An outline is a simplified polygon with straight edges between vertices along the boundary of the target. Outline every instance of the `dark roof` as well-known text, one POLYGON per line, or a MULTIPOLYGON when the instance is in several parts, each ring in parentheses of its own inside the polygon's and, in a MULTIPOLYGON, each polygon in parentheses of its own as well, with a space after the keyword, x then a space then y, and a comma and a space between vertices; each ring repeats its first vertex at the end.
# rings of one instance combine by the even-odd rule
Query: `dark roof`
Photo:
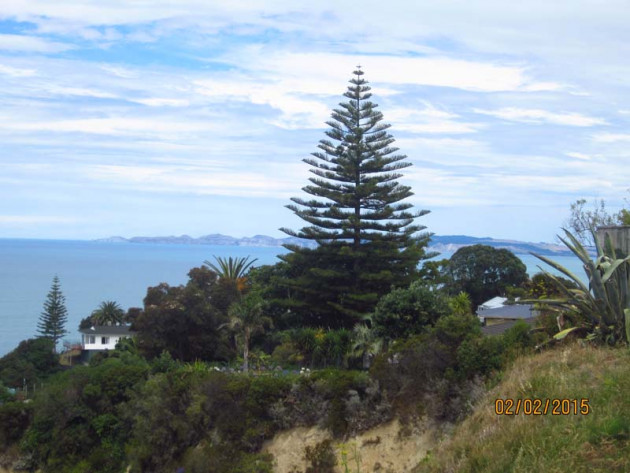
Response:
POLYGON ((505 305, 499 308, 483 309, 478 309, 477 316, 487 318, 523 319, 529 318, 536 315, 532 308, 532 304, 513 304, 509 305, 505 305))
POLYGON ((525 322, 531 326, 534 326, 536 318, 535 317, 531 317, 526 319, 512 320, 502 323, 487 326, 483 326, 481 329, 482 334, 487 336, 498 335, 502 334, 509 329, 516 325, 521 320, 525 322))
POLYGON ((129 326, 92 326, 91 328, 83 329, 78 330, 81 333, 95 335, 131 335, 131 331, 129 326))

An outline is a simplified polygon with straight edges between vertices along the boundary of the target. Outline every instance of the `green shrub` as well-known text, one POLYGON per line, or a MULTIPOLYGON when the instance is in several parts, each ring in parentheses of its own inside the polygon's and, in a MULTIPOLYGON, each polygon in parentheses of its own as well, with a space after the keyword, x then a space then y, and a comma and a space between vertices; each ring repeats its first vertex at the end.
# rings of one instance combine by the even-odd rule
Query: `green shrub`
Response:
POLYGON ((33 420, 22 441, 23 451, 32 454, 34 459, 44 471, 62 472, 71 471, 80 464, 87 462, 90 466, 82 471, 105 472, 119 472, 124 461, 124 447, 131 430, 131 419, 120 413, 131 397, 131 390, 144 380, 148 372, 148 367, 144 361, 133 357, 124 359, 118 358, 107 359, 97 366, 78 367, 50 378, 42 391, 38 391, 33 403, 33 420))
POLYGON ((439 319, 434 326, 421 335, 396 342, 387 352, 377 356, 370 370, 371 374, 387 392, 397 413, 402 417, 415 416, 420 412, 426 412, 440 419, 455 420, 463 414, 462 409, 467 409, 466 396, 472 393, 475 379, 483 377, 502 366, 503 340, 495 337, 482 337, 479 323, 476 317, 469 315, 449 315, 439 319))
MULTIPOLYGON (((182 468, 186 473, 273 473, 273 459, 271 455, 258 453, 248 453, 242 452, 228 444, 211 445, 203 443, 189 449, 184 456, 181 462, 182 468)), ((179 471, 178 467, 166 471, 179 471)))
POLYGON ((375 309, 372 319, 373 328, 378 336, 388 341, 404 338, 420 333, 425 329, 433 324, 441 317, 447 315, 450 311, 448 300, 442 293, 420 281, 412 283, 408 288, 395 289, 380 300, 375 309))
POLYGON ((32 419, 33 409, 33 405, 29 403, 17 402, 9 402, 0 406, 0 448, 5 449, 11 445, 17 443, 22 437, 24 433, 29 426, 32 419))
POLYGON ((175 370, 179 366, 177 361, 173 359, 173 358, 169 352, 164 349, 159 356, 152 360, 151 365, 151 371, 153 374, 158 373, 163 373, 175 370))
POLYGON ((58 372, 62 369, 59 363, 59 356, 52 352, 53 342, 46 338, 27 339, 19 343, 18 347, 0 359, 0 383, 8 387, 17 388, 21 388, 26 380, 28 386, 38 384, 53 374, 58 372))
POLYGON ((498 337, 483 337, 481 338, 473 338, 464 340, 459 346, 456 353, 457 361, 456 369, 457 376, 461 379, 472 379, 478 376, 485 376, 502 367, 502 357, 504 349, 503 341, 498 337))
POLYGON ((287 341, 277 346, 274 350, 271 356, 272 362, 282 367, 301 366, 305 356, 301 353, 293 342, 287 341))

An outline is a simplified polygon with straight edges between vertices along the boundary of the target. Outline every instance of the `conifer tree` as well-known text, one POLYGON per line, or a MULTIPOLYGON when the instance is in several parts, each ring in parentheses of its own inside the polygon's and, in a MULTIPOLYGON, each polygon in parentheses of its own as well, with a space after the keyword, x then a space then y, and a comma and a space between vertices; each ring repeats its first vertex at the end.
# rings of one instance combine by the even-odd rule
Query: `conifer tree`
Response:
POLYGON ((53 341, 53 353, 56 352, 56 347, 57 343, 62 337, 68 333, 65 329, 65 325, 67 321, 67 310, 65 306, 65 298, 61 291, 59 278, 55 274, 51 288, 47 296, 40 319, 37 326, 40 337, 49 339, 53 341))
POLYGON ((314 175, 302 190, 312 197, 306 199, 295 197, 287 207, 309 224, 298 231, 282 228, 288 235, 317 242, 317 248, 310 249, 294 245, 284 245, 292 252, 280 257, 288 263, 290 277, 285 281, 292 295, 286 302, 290 309, 300 312, 305 323, 333 327, 352 327, 355 322, 371 312, 379 298, 394 287, 407 286, 418 274, 418 263, 426 257, 424 250, 430 237, 429 233, 418 233, 426 228, 413 223, 415 218, 427 214, 428 210, 412 212, 412 204, 400 202, 413 194, 410 188, 396 181, 403 176, 398 171, 411 165, 393 144, 394 139, 386 130, 391 126, 382 122, 384 116, 370 100, 370 88, 362 77, 364 72, 357 68, 344 95, 348 100, 333 111, 325 139, 320 140, 317 151, 304 161, 314 175))

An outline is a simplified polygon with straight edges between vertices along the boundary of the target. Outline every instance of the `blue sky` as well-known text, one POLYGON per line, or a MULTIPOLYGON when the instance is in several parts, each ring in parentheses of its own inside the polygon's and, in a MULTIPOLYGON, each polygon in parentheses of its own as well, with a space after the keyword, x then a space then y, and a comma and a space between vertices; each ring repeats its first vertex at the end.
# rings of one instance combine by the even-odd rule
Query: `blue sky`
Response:
POLYGON ((623 1, 396 1, 176 1, 14 0, 0 5, 0 237, 89 239, 113 235, 230 234, 283 236, 278 227, 300 228, 303 223, 283 206, 307 184, 309 166, 300 161, 316 149, 333 107, 340 102, 355 65, 360 64, 399 148, 413 165, 401 180, 416 192, 410 202, 432 212, 418 221, 437 234, 463 234, 551 242, 568 216, 569 204, 579 198, 605 198, 611 210, 618 209, 629 195, 627 165, 630 159, 630 10, 623 1))

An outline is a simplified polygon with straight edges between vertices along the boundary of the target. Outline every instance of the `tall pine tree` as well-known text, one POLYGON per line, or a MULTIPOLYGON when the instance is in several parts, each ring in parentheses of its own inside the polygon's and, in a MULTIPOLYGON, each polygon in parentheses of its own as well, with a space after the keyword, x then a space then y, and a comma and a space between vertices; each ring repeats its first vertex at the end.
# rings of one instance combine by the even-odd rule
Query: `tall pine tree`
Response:
POLYGON ((410 188, 396 181, 403 176, 398 171, 411 165, 392 143, 394 139, 387 131, 390 125, 382 123, 383 115, 370 100, 370 88, 358 67, 344 96, 349 100, 333 111, 325 139, 320 140, 317 152, 312 153, 313 158, 304 159, 314 176, 302 190, 313 197, 306 199, 294 197, 287 207, 309 224, 298 231, 282 228, 288 235, 317 242, 318 246, 313 249, 292 245, 284 245, 292 252, 280 257, 288 263, 290 277, 285 280, 291 294, 287 306, 300 314, 305 324, 333 327, 349 327, 372 311, 379 298, 394 287, 407 286, 418 274, 418 264, 424 257, 430 234, 420 232, 426 228, 415 224, 413 219, 428 214, 428 210, 412 211, 412 204, 400 202, 413 195, 410 188))
POLYGON ((47 338, 53 341, 53 352, 56 352, 56 347, 57 343, 62 337, 68 333, 65 329, 65 325, 67 321, 67 310, 65 306, 65 297, 61 291, 59 278, 55 274, 51 288, 48 294, 37 326, 40 337, 47 338))

